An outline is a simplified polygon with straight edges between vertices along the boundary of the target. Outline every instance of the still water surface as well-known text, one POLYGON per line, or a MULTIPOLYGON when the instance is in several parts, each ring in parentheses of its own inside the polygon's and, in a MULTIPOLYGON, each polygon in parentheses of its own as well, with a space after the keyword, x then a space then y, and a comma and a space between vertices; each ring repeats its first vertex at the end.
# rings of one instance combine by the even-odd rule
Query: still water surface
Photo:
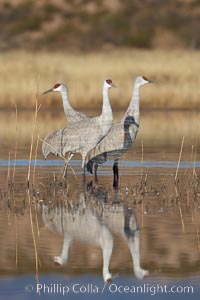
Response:
MULTIPOLYGON (((28 192, 26 183, 28 168, 28 159, 30 146, 28 134, 24 134, 18 144, 17 161, 14 160, 15 136, 15 128, 10 129, 11 140, 1 126, 0 175, 0 237, 1 241, 0 254, 0 299, 37 299, 37 282, 43 299, 79 298, 84 299, 121 299, 122 295, 126 298, 146 299, 153 296, 157 299, 199 298, 200 266, 200 189, 198 169, 200 165, 198 146, 195 154, 193 145, 198 142, 197 129, 198 113, 169 113, 165 116, 154 112, 143 115, 142 127, 135 145, 123 158, 120 164, 120 183, 118 191, 112 189, 112 160, 99 168, 98 183, 91 175, 87 175, 86 183, 82 185, 80 171, 80 157, 76 157, 71 163, 76 175, 69 169, 67 182, 63 183, 62 178, 63 161, 52 158, 45 162, 42 158, 40 145, 38 149, 37 161, 32 160, 31 186, 28 192), (176 186, 174 181, 183 133, 186 137, 176 186), (142 161, 141 148, 142 139, 144 144, 144 156, 142 161), (38 258, 38 277, 37 280, 35 263, 38 258), (105 286, 105 281, 112 278, 112 283, 105 286), (148 129, 150 123, 152 130, 148 129)), ((37 122, 41 136, 52 129, 52 123, 41 129, 42 119, 37 122)), ((9 113, 6 119, 12 119, 9 113)), ((18 121, 23 123, 22 118, 18 121)))

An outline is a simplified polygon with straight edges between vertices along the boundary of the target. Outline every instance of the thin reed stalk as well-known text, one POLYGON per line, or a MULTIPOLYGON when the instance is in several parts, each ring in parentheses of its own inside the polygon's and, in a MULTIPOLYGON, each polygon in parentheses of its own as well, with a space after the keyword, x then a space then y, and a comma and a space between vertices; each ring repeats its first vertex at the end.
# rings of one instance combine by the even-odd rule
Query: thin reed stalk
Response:
POLYGON ((17 104, 15 104, 15 125, 16 123, 15 128, 15 146, 14 159, 13 174, 12 179, 13 184, 14 182, 15 175, 16 165, 17 152, 18 144, 18 115, 17 104))
POLYGON ((35 111, 34 115, 32 131, 31 140, 31 144, 29 158, 29 162, 27 178, 27 185, 29 189, 30 184, 31 168, 32 155, 33 151, 33 146, 35 134, 36 128, 37 118, 38 112, 40 108, 40 106, 38 109, 38 89, 40 76, 38 76, 37 83, 37 85, 35 97, 35 111))
MULTIPOLYGON (((13 208, 14 206, 15 225, 15 266, 17 270, 18 264, 18 224, 17 217, 16 208, 16 204, 14 188, 12 190, 13 208)), ((13 182, 14 184, 14 181, 13 182)))
POLYGON ((11 164, 10 159, 10 152, 9 150, 8 157, 8 164, 7 177, 7 183, 6 181, 7 188, 9 183, 10 177, 10 162, 11 164))
POLYGON ((180 164, 182 153, 184 142, 185 137, 183 136, 180 150, 178 162, 176 171, 175 176, 175 183, 177 179, 177 178, 180 165, 180 164))
POLYGON ((196 177, 197 177, 196 170, 196 165, 197 149, 198 143, 199 127, 200 123, 199 120, 197 126, 196 130, 195 145, 194 149, 194 153, 193 168, 193 180, 195 176, 196 177))
POLYGON ((37 138, 35 150, 34 166, 33 169, 33 185, 35 181, 36 164, 37 160, 37 153, 38 151, 39 139, 38 140, 39 135, 37 138))
POLYGON ((175 191, 176 197, 178 200, 178 205, 180 217, 181 221, 182 227, 183 232, 185 232, 185 225, 183 217, 182 209, 180 201, 178 198, 179 198, 177 187, 175 184, 175 191))
POLYGON ((31 230, 33 241, 35 257, 35 274, 37 282, 39 282, 39 265, 38 256, 36 240, 34 228, 33 221, 33 219, 31 205, 31 200, 29 188, 27 192, 28 196, 29 210, 29 214, 30 220, 31 230))
POLYGON ((192 143, 191 152, 191 159, 190 157, 191 170, 193 167, 193 160, 194 150, 194 146, 192 143))
POLYGON ((144 225, 144 204, 142 200, 142 202, 141 208, 142 214, 141 226, 143 229, 144 225))
POLYGON ((15 212, 15 266, 17 270, 18 264, 18 227, 17 216, 15 212))
POLYGON ((142 139, 141 142, 141 149, 142 153, 141 160, 141 180, 143 176, 143 171, 144 157, 144 144, 142 139))
POLYGON ((179 200, 178 203, 178 204, 181 221, 182 227, 183 232, 185 232, 185 226, 183 218, 182 209, 180 202, 179 200))
POLYGON ((36 224, 37 232, 38 238, 40 236, 40 232, 38 220, 37 209, 36 204, 36 202, 34 206, 35 208, 35 214, 36 224))

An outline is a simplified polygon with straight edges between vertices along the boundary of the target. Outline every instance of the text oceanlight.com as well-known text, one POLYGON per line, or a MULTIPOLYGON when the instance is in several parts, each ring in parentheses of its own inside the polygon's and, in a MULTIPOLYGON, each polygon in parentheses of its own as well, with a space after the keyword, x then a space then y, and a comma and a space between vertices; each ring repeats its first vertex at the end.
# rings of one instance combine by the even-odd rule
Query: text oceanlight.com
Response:
POLYGON ((111 283, 110 285, 106 284, 100 287, 96 285, 91 283, 83 285, 84 284, 75 283, 71 285, 66 285, 58 283, 47 284, 43 283, 38 283, 35 288, 30 284, 25 285, 25 291, 29 293, 35 291, 40 294, 50 294, 65 295, 70 293, 79 294, 90 294, 105 293, 103 292, 114 294, 147 294, 151 295, 162 294, 194 294, 194 287, 190 285, 165 285, 145 283, 141 285, 123 285, 111 283))

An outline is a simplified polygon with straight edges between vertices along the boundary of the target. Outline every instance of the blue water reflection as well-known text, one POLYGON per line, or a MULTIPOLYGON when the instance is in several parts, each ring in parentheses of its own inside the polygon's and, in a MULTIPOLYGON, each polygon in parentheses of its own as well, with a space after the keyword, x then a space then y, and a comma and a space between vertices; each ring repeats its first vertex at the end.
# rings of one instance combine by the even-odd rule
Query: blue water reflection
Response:
POLYGON ((181 299, 185 300, 189 298, 194 300, 199 299, 200 291, 199 282, 200 278, 192 278, 171 280, 155 278, 150 280, 148 279, 141 281, 136 279, 123 276, 119 278, 116 278, 112 284, 104 286, 104 284, 101 277, 91 274, 87 276, 79 276, 68 278, 56 275, 52 275, 48 276, 44 275, 40 276, 38 285, 33 275, 9 278, 4 278, 0 280, 0 298, 5 300, 10 299, 22 300, 29 299, 69 299, 121 299, 122 297, 126 299, 148 299, 152 297, 154 299, 181 299), (37 288, 40 293, 40 297, 37 292, 37 288))
MULTIPOLYGON (((131 161, 127 160, 120 163, 124 166, 122 167, 135 167, 156 168, 177 168, 178 161, 143 161, 145 162, 137 161, 131 161)), ((47 160, 39 159, 37 160, 32 160, 31 163, 32 166, 64 166, 64 160, 47 160)), ((21 159, 17 159, 19 160, 9 160, 11 161, 5 160, 0 160, 0 166, 3 167, 7 167, 10 165, 12 168, 14 165, 17 167, 29 166, 29 160, 21 159)), ((180 163, 179 168, 189 168, 193 167, 193 164, 189 161, 183 161, 181 162, 180 163)), ((79 160, 71 160, 70 163, 72 167, 79 166, 81 165, 81 161, 79 160)), ((104 166, 109 166, 109 167, 113 165, 113 161, 112 160, 105 162, 104 166)), ((200 166, 200 161, 196 161, 195 163, 195 167, 199 168, 200 166)))

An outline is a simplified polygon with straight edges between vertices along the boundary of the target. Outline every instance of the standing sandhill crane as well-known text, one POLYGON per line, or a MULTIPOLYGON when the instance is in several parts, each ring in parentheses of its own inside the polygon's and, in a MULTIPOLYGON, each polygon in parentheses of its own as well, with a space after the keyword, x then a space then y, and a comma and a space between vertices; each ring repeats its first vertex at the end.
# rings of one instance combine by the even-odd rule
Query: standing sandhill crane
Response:
MULTIPOLYGON (((108 206, 108 204, 100 203, 97 204, 92 193, 88 198, 86 192, 82 191, 79 196, 79 201, 72 207, 66 207, 61 205, 49 208, 44 204, 42 208, 42 218, 45 225, 51 230, 59 233, 64 236, 62 250, 59 256, 54 256, 54 263, 58 266, 62 266, 67 263, 70 246, 74 240, 87 243, 90 247, 93 245, 98 246, 102 249, 103 261, 102 275, 105 282, 111 282, 113 277, 109 270, 110 259, 111 259, 113 248, 113 236, 122 237, 125 241, 130 251, 133 263, 133 269, 135 276, 139 279, 143 279, 148 273, 148 271, 143 269, 140 264, 140 231, 136 216, 133 210, 127 207, 123 207, 120 202, 115 206, 108 206)), ((115 201, 117 196, 116 194, 114 197, 114 203, 115 201)))
POLYGON ((57 135, 55 137, 53 132, 52 132, 46 136, 43 142, 42 147, 42 151, 45 158, 46 159, 49 153, 53 153, 55 156, 60 155, 64 156, 66 152, 75 153, 80 153, 82 156, 82 165, 83 173, 85 173, 85 167, 86 157, 89 151, 97 145, 108 133, 112 127, 113 117, 108 94, 108 90, 112 87, 116 87, 111 79, 106 79, 103 84, 103 101, 102 112, 100 116, 92 118, 86 118, 81 121, 71 123, 63 129, 59 130, 57 135))
POLYGON ((87 170, 92 173, 93 165, 95 163, 95 177, 97 172, 98 164, 104 163, 108 157, 114 156, 114 162, 113 169, 114 177, 113 186, 116 187, 118 186, 118 162, 122 154, 126 152, 131 146, 135 140, 139 127, 140 116, 139 105, 139 99, 140 101, 139 93, 140 87, 147 83, 151 83, 155 81, 149 80, 143 76, 138 76, 135 80, 133 88, 133 94, 130 103, 126 112, 121 120, 113 125, 112 128, 108 134, 95 148, 90 151, 88 155, 87 170))
POLYGON ((67 86, 63 83, 56 83, 53 87, 43 93, 43 95, 52 92, 60 92, 62 97, 63 105, 65 116, 68 122, 69 123, 76 122, 82 120, 86 118, 91 118, 85 114, 74 109, 71 105, 68 98, 68 91, 67 86))
MULTIPOLYGON (((53 87, 42 93, 44 95, 51 92, 60 92, 61 94, 63 105, 65 116, 69 124, 70 123, 77 122, 82 120, 86 118, 91 118, 85 114, 74 109, 71 105, 69 101, 68 94, 68 90, 67 86, 63 83, 56 83, 53 87)), ((62 139, 62 130, 57 130, 48 134, 48 142, 50 145, 54 145, 54 151, 58 153, 59 153, 60 146, 60 142, 62 139)), ((72 157, 74 155, 71 155, 71 159, 72 157)))

